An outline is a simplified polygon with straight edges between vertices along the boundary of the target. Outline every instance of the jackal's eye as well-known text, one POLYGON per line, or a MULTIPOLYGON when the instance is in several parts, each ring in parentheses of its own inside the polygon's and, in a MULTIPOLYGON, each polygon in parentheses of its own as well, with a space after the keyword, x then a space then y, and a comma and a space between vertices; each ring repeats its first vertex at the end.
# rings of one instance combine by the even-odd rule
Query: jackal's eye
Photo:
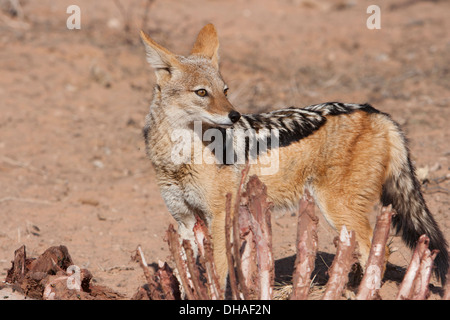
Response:
POLYGON ((228 96, 228 88, 225 88, 224 91, 224 95, 227 96, 228 96))
POLYGON ((198 89, 200 90, 196 90, 195 92, 198 96, 202 97, 206 97, 208 94, 206 90, 204 89, 198 89))

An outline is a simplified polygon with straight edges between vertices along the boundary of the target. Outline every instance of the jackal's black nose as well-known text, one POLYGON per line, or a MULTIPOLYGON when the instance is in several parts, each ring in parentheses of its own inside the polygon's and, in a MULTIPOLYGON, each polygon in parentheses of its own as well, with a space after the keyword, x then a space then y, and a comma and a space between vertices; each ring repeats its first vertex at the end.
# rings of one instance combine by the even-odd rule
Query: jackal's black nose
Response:
POLYGON ((230 112, 228 116, 233 123, 235 123, 240 119, 241 115, 239 112, 233 110, 233 111, 230 112))

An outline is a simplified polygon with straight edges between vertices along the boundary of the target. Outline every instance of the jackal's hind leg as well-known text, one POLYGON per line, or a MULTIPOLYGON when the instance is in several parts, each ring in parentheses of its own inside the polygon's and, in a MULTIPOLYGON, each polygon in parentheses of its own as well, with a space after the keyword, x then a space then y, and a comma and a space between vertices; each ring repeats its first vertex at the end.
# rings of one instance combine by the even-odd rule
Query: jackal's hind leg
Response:
MULTIPOLYGON (((345 226, 348 231, 354 230, 358 245, 359 263, 364 271, 369 256, 373 235, 373 231, 368 218, 368 214, 373 205, 373 203, 365 198, 358 202, 359 195, 346 193, 336 194, 336 190, 333 190, 334 196, 325 198, 320 196, 316 197, 316 202, 318 205, 329 224, 340 233, 343 226, 345 226)), ((389 248, 386 246, 386 262, 389 255, 389 248)))

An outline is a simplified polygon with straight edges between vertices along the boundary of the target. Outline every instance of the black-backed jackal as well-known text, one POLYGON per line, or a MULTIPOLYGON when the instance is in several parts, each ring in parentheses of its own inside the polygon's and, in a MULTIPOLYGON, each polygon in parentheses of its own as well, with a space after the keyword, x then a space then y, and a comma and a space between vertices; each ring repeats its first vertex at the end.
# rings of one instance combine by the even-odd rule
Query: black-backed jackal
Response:
POLYGON ((266 184, 269 199, 276 209, 295 208, 305 189, 309 190, 327 221, 339 231, 342 226, 355 231, 361 255, 361 265, 365 265, 371 244, 372 230, 367 215, 378 200, 384 205, 392 204, 397 213, 393 218, 393 225, 406 243, 412 248, 420 235, 425 234, 430 238, 430 248, 440 250, 435 262, 437 275, 443 282, 449 266, 447 244, 442 233, 426 205, 410 159, 405 139, 398 125, 387 115, 366 104, 326 103, 300 108, 288 108, 260 114, 240 115, 227 99, 228 88, 219 71, 218 38, 214 25, 208 24, 200 32, 189 56, 176 55, 155 42, 142 31, 141 36, 146 48, 147 60, 156 72, 156 82, 152 101, 144 129, 147 153, 154 166, 159 187, 168 209, 179 224, 179 231, 183 238, 193 239, 192 229, 199 215, 211 229, 215 260, 219 275, 225 280, 227 275, 225 236, 225 199, 227 193, 236 193, 245 161, 251 161, 249 176, 256 174, 266 184), (209 145, 214 136, 214 149, 209 145))

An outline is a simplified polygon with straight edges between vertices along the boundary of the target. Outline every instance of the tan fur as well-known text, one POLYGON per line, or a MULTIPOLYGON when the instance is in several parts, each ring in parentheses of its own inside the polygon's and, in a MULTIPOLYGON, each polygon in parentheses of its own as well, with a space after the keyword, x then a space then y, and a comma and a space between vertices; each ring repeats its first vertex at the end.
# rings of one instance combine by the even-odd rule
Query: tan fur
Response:
MULTIPOLYGON (((267 185, 268 197, 276 209, 295 208, 303 194, 305 187, 312 192, 317 204, 329 223, 339 231, 344 224, 347 229, 355 231, 359 245, 363 268, 368 257, 372 236, 372 230, 367 216, 380 196, 382 185, 386 178, 386 169, 389 165, 390 157, 389 124, 379 127, 379 116, 358 112, 346 117, 330 117, 326 125, 317 131, 314 135, 289 146, 280 149, 280 169, 275 175, 259 175, 260 179, 267 185)), ((203 171, 199 179, 215 183, 220 180, 220 185, 210 185, 205 192, 220 191, 209 195, 210 206, 213 210, 212 233, 217 254, 221 257, 217 263, 222 275, 226 274, 224 226, 224 198, 227 192, 235 193, 240 179, 240 172, 227 167, 220 170, 203 171), (218 177, 211 178, 212 173, 218 177)), ((252 166, 248 176, 261 173, 258 164, 252 166)))
POLYGON ((219 44, 216 29, 212 24, 208 24, 200 31, 196 41, 192 50, 191 51, 191 55, 197 54, 205 57, 211 60, 212 64, 218 69, 219 65, 218 64, 219 59, 218 54, 219 44))
MULTIPOLYGON (((160 74, 157 79, 154 97, 146 123, 145 129, 148 154, 155 168, 157 181, 169 210, 179 224, 179 231, 185 239, 193 239, 192 229, 197 214, 208 223, 212 234, 215 260, 220 276, 224 280, 227 274, 227 265, 225 253, 225 197, 227 193, 235 194, 239 182, 242 165, 193 164, 174 164, 171 160, 171 151, 175 145, 170 136, 174 129, 185 128, 191 130, 193 121, 201 120, 205 128, 229 125, 226 118, 228 113, 234 109, 224 94, 225 84, 218 70, 218 46, 217 33, 213 25, 207 25, 200 32, 189 57, 177 56, 159 45, 142 32, 141 36, 147 49, 148 60, 160 74), (199 98, 194 90, 204 87, 208 89, 208 98, 199 98)), ((277 209, 295 209, 306 187, 312 193, 318 206, 330 224, 339 231, 345 225, 347 229, 355 231, 361 254, 361 260, 363 267, 368 256, 372 235, 372 230, 367 215, 379 199, 386 179, 400 174, 405 165, 408 155, 403 139, 394 123, 385 114, 356 111, 348 114, 336 116, 326 115, 326 123, 311 135, 275 150, 270 150, 263 157, 268 157, 274 152, 278 152, 279 170, 272 175, 262 175, 263 165, 259 162, 251 166, 249 176, 257 174, 266 185, 269 199, 277 209)), ((192 156, 196 147, 206 153, 210 152, 199 139, 192 147, 192 156)))

